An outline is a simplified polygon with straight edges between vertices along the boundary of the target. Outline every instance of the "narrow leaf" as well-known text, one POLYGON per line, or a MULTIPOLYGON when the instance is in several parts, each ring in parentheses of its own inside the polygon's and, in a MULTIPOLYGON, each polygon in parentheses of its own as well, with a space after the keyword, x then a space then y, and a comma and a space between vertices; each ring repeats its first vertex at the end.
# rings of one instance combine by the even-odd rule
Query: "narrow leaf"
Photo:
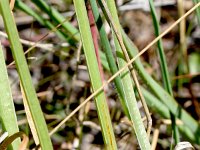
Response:
MULTIPOLYGON (((74 4, 78 22, 81 36, 81 38, 83 45, 84 51, 86 58, 88 69, 91 81, 93 91, 95 91, 102 86, 101 78, 95 53, 92 37, 90 30, 89 23, 85 6, 84 0, 74 0, 74 4)), ((103 134, 105 144, 107 149, 115 150, 117 147, 113 131, 109 112, 104 92, 100 92, 96 97, 95 100, 97 108, 99 118, 103 134)))
POLYGON ((47 126, 40 106, 34 87, 31 78, 28 66, 24 55, 22 46, 20 42, 19 41, 19 37, 13 15, 10 9, 9 5, 9 1, 5 0, 1 0, 0 3, 0 9, 3 17, 4 23, 5 28, 8 35, 11 46, 12 53, 15 61, 17 69, 24 92, 27 99, 28 104, 31 114, 32 114, 34 123, 36 128, 40 143, 41 148, 46 150, 46 149, 50 150, 53 149, 51 141, 48 132, 47 126))
MULTIPOLYGON (((0 101, 0 120, 3 128, 3 132, 8 132, 9 136, 16 133, 16 132, 20 132, 19 131, 17 123, 17 118, 16 118, 14 105, 11 91, 6 66, 4 57, 2 48, 0 42, 0 94, 1 92, 0 101)), ((18 148, 20 144, 20 140, 15 140, 11 145, 11 149, 18 149, 18 148)))

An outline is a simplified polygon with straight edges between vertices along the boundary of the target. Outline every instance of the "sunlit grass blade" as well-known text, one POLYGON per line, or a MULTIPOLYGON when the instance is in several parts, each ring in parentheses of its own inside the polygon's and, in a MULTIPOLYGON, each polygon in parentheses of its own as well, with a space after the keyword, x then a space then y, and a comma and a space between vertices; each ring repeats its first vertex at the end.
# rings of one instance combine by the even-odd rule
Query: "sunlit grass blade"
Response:
POLYGON ((5 28, 8 35, 11 46, 12 53, 16 64, 17 69, 24 91, 26 98, 28 102, 28 105, 34 120, 33 120, 36 127, 37 132, 39 139, 41 148, 50 150, 53 149, 51 141, 49 136, 48 131, 43 114, 36 94, 31 78, 28 66, 24 55, 22 46, 20 42, 19 41, 19 37, 12 13, 9 6, 9 1, 5 0, 1 0, 0 3, 0 9, 3 17, 4 23, 5 28))
MULTIPOLYGON (((7 70, 4 57, 3 51, 0 42, 0 94, 1 92, 0 101, 0 123, 2 126, 2 131, 4 132, 8 132, 8 134, 9 136, 16 133, 17 132, 19 132, 17 121, 17 117, 16 117, 14 105, 11 92, 10 85, 8 77, 7 70)), ((17 140, 12 143, 10 148, 13 149, 18 149, 18 148, 20 144, 20 140, 17 140)))
MULTIPOLYGON (((96 1, 90 0, 90 1, 94 16, 97 26, 97 27, 99 31, 101 43, 102 47, 105 52, 106 58, 107 58, 106 61, 108 61, 108 65, 104 64, 104 66, 108 66, 108 67, 112 74, 115 74, 118 70, 116 63, 115 64, 115 59, 112 52, 111 46, 110 46, 108 38, 104 27, 103 22, 100 15, 96 1)), ((119 94, 119 97, 121 101, 122 107, 123 105, 123 109, 125 112, 125 114, 129 116, 129 114, 125 102, 126 104, 124 89, 121 80, 120 76, 119 76, 115 78, 114 82, 116 87, 119 94)), ((103 55, 103 54, 104 53, 100 54, 103 55)))
MULTIPOLYGON (((127 69, 122 72, 123 76, 121 76, 123 87, 125 92, 126 100, 128 102, 126 102, 128 109, 131 121, 133 124, 134 130, 136 134, 137 138, 139 144, 141 149, 150 149, 150 145, 148 137, 143 124, 141 116, 139 110, 137 106, 137 102, 135 97, 135 93, 134 93, 132 81, 130 75, 130 73, 128 69, 127 69)), ((120 32, 120 25, 118 18, 117 12, 115 4, 115 1, 111 0, 108 0, 107 3, 114 23, 120 32)), ((126 63, 126 62, 123 57, 122 52, 122 50, 117 39, 113 33, 114 37, 115 45, 117 56, 119 69, 120 68, 122 68, 126 63), (117 55, 119 54, 121 54, 121 56, 117 55)), ((101 1, 99 0, 99 4, 101 4, 101 1)), ((103 7, 102 9, 104 9, 103 7)), ((122 33, 118 33, 120 34, 122 33)))
MULTIPOLYGON (((134 63, 135 68, 145 83, 153 92, 158 98, 158 99, 162 101, 173 114, 178 118, 183 121, 184 125, 186 125, 192 132, 196 138, 196 143, 200 143, 200 126, 198 122, 192 117, 183 109, 181 107, 174 99, 174 98, 167 93, 150 75, 146 72, 141 62, 140 63, 140 59, 136 59, 134 63)), ((124 32, 122 32, 123 34, 124 42, 126 46, 130 56, 133 57, 137 55, 138 51, 131 41, 124 32)))
MULTIPOLYGON (((90 76, 93 91, 97 90, 98 88, 102 86, 102 83, 98 66, 96 58, 95 51, 89 25, 89 22, 87 16, 84 0, 74 0, 74 4, 78 22, 81 35, 81 39, 83 44, 84 51, 86 58, 88 69, 90 76)), ((109 112, 104 92, 100 92, 96 97, 95 100, 97 108, 99 119, 101 126, 103 134, 105 145, 107 149, 117 149, 116 143, 113 131, 109 112)))

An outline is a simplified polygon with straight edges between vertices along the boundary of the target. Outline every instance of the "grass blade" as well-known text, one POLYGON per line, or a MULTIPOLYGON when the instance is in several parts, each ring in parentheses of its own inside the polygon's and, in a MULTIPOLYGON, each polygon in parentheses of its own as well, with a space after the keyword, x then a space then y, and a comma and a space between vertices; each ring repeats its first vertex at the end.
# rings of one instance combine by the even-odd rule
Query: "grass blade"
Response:
MULTIPOLYGON (((49 28, 50 29, 54 29, 55 27, 51 22, 45 19, 41 16, 35 12, 24 3, 20 0, 16 0, 15 5, 15 7, 21 10, 29 15, 34 17, 40 24, 49 28)), ((60 31, 58 30, 57 29, 56 34, 57 34, 59 38, 64 39, 68 38, 60 31)))
POLYGON ((52 7, 49 6, 45 1, 41 0, 32 0, 32 2, 36 4, 39 8, 50 16, 56 23, 62 23, 62 24, 63 27, 66 31, 71 37, 69 37, 75 40, 78 41, 80 40, 80 35, 78 34, 78 30, 74 27, 68 22, 66 21, 63 23, 62 22, 65 20, 66 20, 58 11, 52 7))
MULTIPOLYGON (((197 19, 200 26, 200 8, 197 8, 196 11, 197 19)), ((200 0, 193 0, 193 3, 196 4, 199 2, 200 2, 200 0)))
POLYGON ((39 102, 34 88, 32 83, 30 74, 26 60, 24 55, 22 46, 20 42, 19 41, 19 37, 12 13, 9 6, 9 2, 6 0, 1 0, 0 4, 0 8, 4 21, 5 26, 9 39, 13 56, 16 63, 17 70, 23 87, 26 98, 27 99, 29 108, 33 117, 40 143, 41 148, 50 150, 53 149, 52 144, 50 139, 45 121, 39 102))
MULTIPOLYGON (((150 75, 146 72, 142 64, 139 59, 136 59, 134 63, 135 68, 143 80, 153 92, 167 107, 176 117, 183 121, 184 125, 186 125, 192 132, 196 138, 195 141, 196 143, 200 143, 200 137, 199 139, 200 131, 200 126, 198 122, 196 121, 183 109, 181 107, 174 99, 174 98, 167 93, 150 75), (166 100, 167 98, 167 102, 166 100)), ((138 51, 131 41, 123 31, 123 34, 124 42, 126 46, 130 56, 133 57, 137 55, 138 51)))
MULTIPOLYGON (((164 118, 170 119, 171 115, 170 117, 170 112, 167 106, 162 103, 162 102, 149 92, 143 88, 142 87, 143 96, 144 94, 147 103, 150 109, 152 110, 164 118)), ((184 124, 182 125, 177 125, 177 126, 181 132, 187 140, 193 142, 194 144, 197 140, 196 141, 197 136, 195 136, 191 130, 184 124)))
MULTIPOLYGON (((101 43, 102 47, 105 52, 106 58, 108 63, 106 64, 109 64, 104 66, 108 66, 108 67, 112 74, 115 74, 118 70, 118 68, 115 62, 115 59, 113 55, 111 47, 109 43, 109 42, 105 29, 103 25, 103 21, 102 20, 99 12, 98 11, 98 7, 96 1, 90 0, 90 1, 94 16, 97 26, 97 27, 99 31, 101 43)), ((126 103, 124 90, 123 87, 120 76, 117 76, 114 80, 115 86, 116 84, 117 91, 118 91, 121 102, 123 109, 124 110, 126 115, 129 116, 129 114, 125 103, 126 103)), ((103 56, 103 53, 102 54, 103 56)))
MULTIPOLYGON (((167 64, 165 56, 163 46, 161 38, 157 43, 158 49, 157 47, 157 52, 159 56, 161 72, 162 76, 163 84, 164 82, 164 87, 168 93, 172 96, 173 96, 173 93, 171 85, 168 71, 167 66, 167 64)), ((149 0, 149 3, 152 17, 153 21, 153 23, 156 37, 157 36, 159 36, 160 32, 159 22, 158 21, 156 15, 156 13, 154 5, 153 0, 149 0)), ((175 146, 180 140, 178 129, 176 126, 176 118, 170 111, 171 117, 173 133, 172 136, 173 136, 175 141, 175 146)))
MULTIPOLYGON (((84 52, 85 54, 89 72, 92 86, 93 87, 93 91, 95 91, 100 87, 102 86, 101 77, 98 68, 97 60, 93 58, 96 58, 95 51, 89 25, 89 21, 88 20, 84 0, 74 0, 74 4, 80 31, 81 35, 81 39, 83 44, 84 52)), ((117 149, 116 143, 113 131, 109 112, 104 92, 101 92, 96 96, 95 100, 97 108, 99 118, 102 129, 105 144, 107 149, 117 149)))
MULTIPOLYGON (((19 132, 16 115, 15 114, 15 110, 13 101, 12 96, 11 90, 9 85, 10 85, 8 77, 7 70, 4 57, 3 55, 3 51, 0 43, 0 81, 0 94, 1 92, 0 101, 0 119, 2 126, 3 132, 8 132, 9 136, 14 134, 17 132, 19 132)), ((18 149, 18 148, 20 144, 20 140, 17 140, 13 142, 10 147, 12 149, 18 149)))
MULTIPOLYGON (((169 78, 169 74, 168 72, 166 60, 163 47, 162 40, 160 39, 157 43, 158 49, 157 48, 158 52, 158 53, 160 60, 161 65, 160 63, 162 77, 165 89, 169 92, 170 95, 174 95, 173 94, 170 81, 169 78)), ((158 20, 157 20, 155 8, 152 0, 149 0, 150 8, 153 21, 153 23, 156 37, 157 35, 158 37, 160 33, 160 29, 158 20)))
MULTIPOLYGON (((126 73, 123 77, 121 76, 124 89, 126 97, 127 105, 130 117, 133 124, 136 135, 141 149, 150 149, 150 145, 147 134, 144 127, 141 116, 139 110, 137 106, 137 102, 135 96, 135 94, 133 90, 133 86, 129 71, 127 68, 126 70, 121 74, 126 73)), ((120 31, 120 25, 117 14, 115 3, 113 0, 108 0, 107 3, 110 10, 111 15, 115 24, 119 31, 120 31)), ((122 50, 116 37, 114 38, 115 42, 115 46, 116 48, 117 54, 121 53, 122 55, 122 50)), ((126 63, 126 62, 123 57, 119 57, 118 55, 118 62, 119 68, 122 68, 126 63)), ((99 4, 100 3, 102 2, 99 0, 99 4)), ((121 34, 121 32, 118 33, 121 34)), ((102 9, 104 9, 103 7, 102 9)))

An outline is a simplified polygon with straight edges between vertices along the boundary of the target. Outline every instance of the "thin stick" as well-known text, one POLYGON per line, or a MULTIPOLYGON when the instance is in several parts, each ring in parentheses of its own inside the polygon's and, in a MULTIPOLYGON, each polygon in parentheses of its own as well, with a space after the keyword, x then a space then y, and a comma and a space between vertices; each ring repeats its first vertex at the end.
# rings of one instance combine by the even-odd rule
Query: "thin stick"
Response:
POLYGON ((155 150, 157 145, 159 135, 160 129, 159 131, 160 125, 160 123, 155 129, 153 135, 152 143, 151 150, 155 150))
POLYGON ((102 90, 122 72, 138 58, 145 52, 161 38, 164 36, 178 24, 189 15, 197 8, 200 6, 200 2, 194 6, 185 14, 181 17, 175 22, 167 29, 143 49, 133 58, 123 67, 110 78, 109 79, 106 83, 105 81, 104 84, 97 90, 92 94, 82 103, 75 109, 62 121, 49 133, 50 136, 54 134, 63 124, 67 121, 82 107, 88 102, 102 90))
POLYGON ((185 74, 177 76, 175 76, 171 79, 173 80, 176 80, 186 78, 192 78, 196 76, 200 76, 200 73, 197 73, 193 74, 185 74))
MULTIPOLYGON (((38 47, 49 51, 52 49, 53 49, 53 44, 47 44, 37 43, 36 45, 36 42, 34 42, 26 40, 20 38, 20 42, 25 45, 29 46, 33 46, 35 43, 37 48, 38 47)), ((8 38, 8 35, 5 33, 1 31, 0 32, 0 36, 7 38, 8 38)))
POLYGON ((15 2, 15 0, 10 0, 10 9, 13 10, 15 2))

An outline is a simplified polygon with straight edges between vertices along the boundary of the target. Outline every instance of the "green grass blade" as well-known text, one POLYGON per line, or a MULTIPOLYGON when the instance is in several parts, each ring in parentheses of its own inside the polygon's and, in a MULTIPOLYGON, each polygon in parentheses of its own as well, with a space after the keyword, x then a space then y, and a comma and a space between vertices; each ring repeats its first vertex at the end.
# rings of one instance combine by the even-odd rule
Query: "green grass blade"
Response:
MULTIPOLYGON (((158 49, 157 49, 160 60, 160 64, 162 77, 165 89, 168 91, 170 95, 173 95, 173 91, 172 90, 168 72, 166 60, 163 47, 162 40, 160 39, 157 44, 158 45, 158 49)), ((152 0, 149 0, 150 8, 153 21, 154 28, 155 32, 155 34, 157 37, 160 33, 160 29, 158 20, 157 20, 155 8, 152 0)))
MULTIPOLYGON (((165 56, 163 46, 161 38, 157 43, 158 49, 157 47, 157 52, 159 56, 161 72, 162 76, 163 84, 164 82, 164 87, 168 92, 172 97, 173 95, 173 93, 171 85, 168 71, 167 66, 167 64, 165 56)), ((149 0, 149 3, 152 17, 153 21, 153 23, 156 37, 157 36, 159 36, 160 32, 159 22, 158 21, 156 15, 156 13, 154 5, 153 0, 149 0)), ((175 145, 180 141, 180 139, 178 129, 176 126, 176 118, 171 112, 171 117, 173 133, 175 133, 171 135, 174 135, 175 145)))
MULTIPOLYGON (((15 114, 15 110, 11 92, 10 85, 8 77, 7 70, 4 57, 2 48, 0 42, 0 94, 1 92, 0 101, 0 121, 2 125, 3 132, 8 132, 8 134, 9 136, 16 133, 17 132, 19 132, 16 115, 15 114)), ((17 140, 12 143, 10 148, 13 149, 18 149, 18 148, 20 144, 20 140, 17 140)))
MULTIPOLYGON (((108 38, 104 27, 103 22, 100 15, 96 1, 90 0, 91 5, 93 12, 96 24, 99 31, 101 43, 102 47, 105 52, 106 57, 108 62, 109 69, 113 75, 114 74, 118 71, 118 68, 115 62, 115 59, 112 52, 111 46, 110 46, 108 38)), ((124 90, 123 85, 121 81, 121 80, 120 76, 117 76, 114 80, 115 85, 117 89, 121 102, 123 109, 124 110, 126 115, 129 117, 129 114, 125 103, 126 103, 124 90)))
POLYGON ((70 24, 70 23, 66 21, 63 23, 64 20, 66 20, 57 10, 50 6, 43 0, 32 0, 32 2, 36 4, 40 9, 49 15, 51 19, 55 21, 57 23, 62 23, 63 28, 65 29, 67 33, 72 37, 69 37, 75 40, 78 41, 80 40, 80 35, 77 33, 79 33, 77 29, 70 24))
POLYGON ((11 12, 9 5, 9 1, 5 0, 1 0, 0 3, 0 9, 3 17, 4 23, 5 28, 8 35, 11 46, 12 53, 15 61, 16 63, 17 70, 25 93, 25 95, 28 101, 28 105, 29 107, 34 120, 33 120, 36 127, 37 132, 39 139, 41 148, 46 150, 46 149, 50 150, 53 149, 51 141, 49 136, 48 131, 43 114, 33 85, 31 79, 30 73, 28 67, 23 51, 22 45, 19 41, 19 37, 16 26, 14 22, 14 19, 11 12))
POLYGON ((158 114, 164 118, 170 118, 170 113, 168 108, 160 101, 153 95, 145 89, 143 88, 142 87, 142 92, 150 109, 158 114))
MULTIPOLYGON (((162 117, 165 118, 170 119, 170 112, 167 106, 164 104, 156 97, 151 93, 145 89, 144 88, 140 88, 142 89, 142 92, 144 96, 149 108, 153 111, 158 114, 162 117)), ((184 137, 188 139, 188 141, 195 143, 196 141, 196 137, 193 133, 187 126, 183 125, 178 125, 179 130, 180 130, 184 137)), ((106 63, 103 65, 108 66, 108 62, 105 61, 104 63, 106 63)), ((110 71, 110 69, 108 68, 104 68, 108 71, 110 71)))
MULTIPOLYGON (((170 117, 170 112, 168 108, 153 95, 149 92, 143 88, 142 87, 142 91, 146 101, 150 109, 157 113, 158 114, 162 117, 165 118, 170 119, 171 115, 170 117)), ((177 126, 181 132, 187 140, 194 143, 196 142, 196 138, 198 138, 193 133, 187 126, 183 124, 184 125, 179 125, 177 126)))
MULTIPOLYGON (((95 51, 89 25, 89 23, 85 6, 84 0, 74 0, 74 4, 78 22, 81 35, 81 39, 83 44, 84 51, 86 58, 88 69, 89 72, 92 85, 93 91, 95 91, 100 87, 102 86, 101 76, 100 75, 96 58, 95 51)), ((100 92, 96 97, 95 100, 97 108, 99 118, 103 134, 105 144, 107 149, 117 149, 116 143, 113 131, 109 112, 104 92, 100 92)))
POLYGON ((107 56, 101 51, 99 51, 99 53, 102 65, 104 69, 110 71, 109 64, 107 62, 107 56))
MULTIPOLYGON (((196 138, 196 140, 195 138, 197 144, 200 144, 200 126, 198 122, 192 117, 183 109, 181 107, 174 99, 174 98, 167 93, 150 75, 146 72, 142 64, 139 59, 136 59, 134 63, 135 69, 136 69, 138 73, 146 84, 154 93, 167 107, 176 117, 183 121, 184 125, 186 125, 192 132, 196 138)), ((126 46, 130 56, 132 57, 136 56, 136 55, 138 52, 137 48, 135 47, 131 41, 123 31, 123 34, 124 42, 126 46)))
MULTIPOLYGON (((127 105, 131 121, 133 124, 134 128, 137 138, 139 144, 141 149, 150 149, 150 145, 145 128, 143 124, 139 110, 137 106, 137 102, 135 96, 135 94, 133 90, 133 86, 129 71, 126 69, 122 74, 124 75, 122 76, 121 76, 126 98, 126 103, 129 105, 127 105)), ((117 12, 114 0, 107 0, 108 7, 110 10, 111 15, 115 24, 119 31, 120 27, 120 24, 118 18, 117 12)), ((114 38, 116 50, 117 54, 122 54, 122 51, 118 42, 117 38, 116 37, 114 38)), ((119 68, 123 67, 126 63, 126 62, 123 58, 118 55, 118 64, 119 68)), ((101 1, 99 0, 99 4, 101 4, 101 1)), ((121 33, 120 31, 119 34, 121 33)), ((103 7, 102 9, 104 9, 103 7)))
MULTIPOLYGON (((196 11, 197 19, 200 27, 200 8, 197 8, 196 11)), ((196 4, 199 2, 200 2, 200 0, 193 0, 193 3, 196 4)))
MULTIPOLYGON (((142 92, 144 96, 149 108, 153 111, 158 114, 162 117, 165 118, 170 119, 170 112, 167 106, 161 102, 158 98, 153 95, 148 91, 143 88, 142 87, 142 92)), ((193 134, 193 132, 185 125, 178 125, 178 127, 184 137, 188 139, 188 141, 193 142, 193 143, 197 142, 195 134, 193 134)), ((105 60, 104 64, 105 66, 109 66, 109 60, 107 63, 105 60)), ((108 71, 110 71, 110 69, 108 67, 104 68, 108 71)), ((102 54, 103 56, 103 53, 102 54)))
MULTIPOLYGON (((20 0, 16 0, 15 3, 15 7, 21 10, 31 16, 35 18, 40 24, 49 28, 50 29, 54 29, 55 27, 51 22, 43 18, 42 16, 35 12, 24 3, 20 0)), ((57 30, 56 33, 58 36, 60 38, 64 40, 67 38, 61 31, 57 30)))

